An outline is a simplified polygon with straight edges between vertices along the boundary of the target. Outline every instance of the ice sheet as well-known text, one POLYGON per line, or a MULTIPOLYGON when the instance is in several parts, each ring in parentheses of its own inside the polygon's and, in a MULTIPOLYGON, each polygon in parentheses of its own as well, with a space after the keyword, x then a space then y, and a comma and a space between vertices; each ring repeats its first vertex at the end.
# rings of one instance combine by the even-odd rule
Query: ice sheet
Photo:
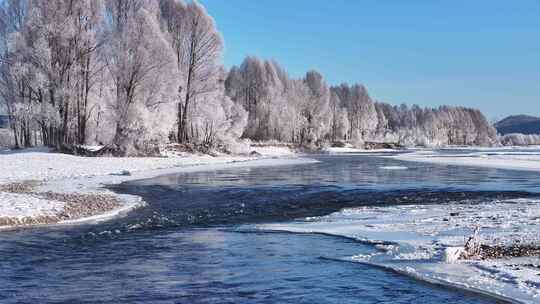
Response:
POLYGON ((460 153, 443 153, 436 151, 427 150, 395 155, 390 157, 398 160, 420 162, 438 164, 465 166, 482 167, 515 170, 540 171, 540 150, 532 149, 522 151, 518 151, 503 148, 499 149, 493 149, 476 152, 468 152, 463 148, 460 153))
POLYGON ((257 225, 256 229, 305 233, 319 233, 352 238, 376 244, 378 250, 370 254, 361 254, 348 258, 352 261, 371 264, 390 269, 424 280, 517 300, 523 303, 538 303, 540 299, 540 257, 528 257, 491 260, 448 260, 445 251, 463 247, 467 238, 479 227, 481 240, 484 244, 499 245, 522 243, 540 244, 540 200, 528 199, 520 199, 510 201, 491 201, 481 204, 457 203, 446 205, 416 205, 354 208, 346 209, 328 216, 309 218, 290 223, 257 225))

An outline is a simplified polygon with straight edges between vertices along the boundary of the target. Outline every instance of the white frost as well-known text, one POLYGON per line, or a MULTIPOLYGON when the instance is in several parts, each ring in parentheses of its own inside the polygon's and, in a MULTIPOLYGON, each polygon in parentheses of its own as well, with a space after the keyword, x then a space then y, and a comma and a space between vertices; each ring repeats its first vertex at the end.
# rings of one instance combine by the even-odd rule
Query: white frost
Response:
POLYGON ((387 149, 370 149, 370 150, 351 147, 328 147, 323 149, 323 152, 330 154, 335 154, 352 153, 350 154, 357 153, 380 153, 397 152, 401 150, 387 149))
POLYGON ((444 261, 447 263, 454 263, 458 261, 463 253, 465 252, 464 247, 447 247, 444 252, 444 261))
POLYGON ((259 146, 257 147, 253 147, 249 150, 256 152, 265 157, 276 157, 293 156, 297 154, 290 148, 286 146, 259 146))
POLYGON ((35 217, 37 215, 44 216, 53 216, 62 211, 64 207, 64 203, 62 202, 45 200, 31 195, 19 194, 0 192, 0 218, 3 217, 19 219, 35 217))
POLYGON ((300 233, 321 233, 358 239, 364 242, 376 244, 386 243, 397 244, 393 246, 376 246, 384 253, 358 254, 349 260, 381 266, 428 281, 476 291, 507 298, 526 303, 537 303, 540 296, 540 270, 540 257, 509 258, 498 260, 461 260, 457 263, 467 239, 477 228, 481 227, 479 236, 483 244, 508 245, 518 242, 523 243, 540 244, 540 200, 530 199, 517 199, 504 201, 487 201, 480 204, 458 203, 439 205, 372 206, 346 209, 323 217, 313 217, 291 223, 269 224, 255 226, 263 230, 295 232, 300 233))
POLYGON ((406 170, 409 168, 405 166, 382 166, 378 168, 381 168, 379 169, 388 170, 406 170))
POLYGON ((464 166, 480 167, 515 170, 536 171, 540 171, 540 150, 533 150, 522 152, 514 152, 504 148, 488 151, 465 153, 442 153, 435 151, 420 151, 409 153, 400 154, 390 157, 398 160, 438 164, 464 166))

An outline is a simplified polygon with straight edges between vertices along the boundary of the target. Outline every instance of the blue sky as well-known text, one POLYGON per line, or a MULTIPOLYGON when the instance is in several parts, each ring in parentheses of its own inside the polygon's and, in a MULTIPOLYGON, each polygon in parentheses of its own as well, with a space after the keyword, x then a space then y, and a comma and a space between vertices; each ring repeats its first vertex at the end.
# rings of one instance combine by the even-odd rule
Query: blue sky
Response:
POLYGON ((361 82, 367 86, 373 98, 381 101, 436 106, 443 104, 465 105, 480 108, 490 119, 512 114, 540 115, 540 0, 476 0, 472 1, 456 0, 228 0, 201 0, 215 20, 225 39, 226 49, 223 61, 227 67, 240 63, 247 54, 276 59, 294 76, 300 76, 311 68, 322 72, 330 84, 361 82))

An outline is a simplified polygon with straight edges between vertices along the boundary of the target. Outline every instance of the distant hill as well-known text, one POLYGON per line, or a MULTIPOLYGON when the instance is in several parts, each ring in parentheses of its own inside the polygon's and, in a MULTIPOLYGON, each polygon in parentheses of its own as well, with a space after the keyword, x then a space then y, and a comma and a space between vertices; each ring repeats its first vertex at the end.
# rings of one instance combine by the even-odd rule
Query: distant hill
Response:
POLYGON ((494 126, 498 132, 503 135, 512 133, 533 134, 540 134, 540 117, 537 117, 525 115, 517 115, 513 116, 510 116, 498 122, 494 126))

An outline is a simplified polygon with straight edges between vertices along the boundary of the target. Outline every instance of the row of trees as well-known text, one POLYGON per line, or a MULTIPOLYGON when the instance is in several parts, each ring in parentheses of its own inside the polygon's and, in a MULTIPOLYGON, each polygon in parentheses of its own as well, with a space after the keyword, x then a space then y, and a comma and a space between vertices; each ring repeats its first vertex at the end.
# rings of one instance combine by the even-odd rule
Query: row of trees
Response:
POLYGON ((223 42, 212 19, 198 2, 185 3, 173 0, 50 0, 6 0, 0 10, 0 95, 10 117, 16 146, 43 144, 56 147, 90 143, 105 143, 123 152, 143 150, 148 143, 170 141, 210 144, 219 139, 234 138, 242 134, 248 114, 224 95, 225 72, 220 64, 223 42))
POLYGON ((361 85, 329 87, 320 73, 311 70, 302 79, 293 79, 275 62, 249 57, 239 66, 226 71, 221 64, 223 41, 213 20, 201 5, 194 1, 187 3, 177 0, 5 0, 0 6, 0 100, 11 119, 11 125, 16 146, 46 145, 60 147, 88 144, 105 144, 124 155, 144 152, 152 144, 169 142, 192 143, 209 147, 217 144, 232 145, 240 138, 259 140, 275 140, 313 146, 334 142, 392 141, 407 145, 488 144, 494 142, 495 132, 479 111, 465 108, 445 107, 434 109, 391 105, 372 101, 366 89, 361 85))
POLYGON ((240 66, 231 68, 225 83, 227 95, 236 102, 243 105, 249 114, 248 127, 244 133, 244 137, 260 140, 273 139, 298 143, 304 145, 319 145, 326 142, 349 141, 360 145, 365 141, 389 141, 407 145, 441 146, 446 145, 489 145, 496 142, 496 132, 480 111, 468 108, 444 106, 436 109, 392 105, 373 101, 364 86, 358 84, 352 85, 344 84, 334 87, 327 86, 322 75, 315 71, 310 71, 301 79, 291 79, 284 69, 273 61, 264 61, 254 57, 247 57, 240 66))
POLYGON ((507 146, 521 146, 540 145, 540 134, 530 134, 528 135, 516 133, 514 134, 507 134, 503 136, 500 137, 500 141, 502 145, 507 146))

